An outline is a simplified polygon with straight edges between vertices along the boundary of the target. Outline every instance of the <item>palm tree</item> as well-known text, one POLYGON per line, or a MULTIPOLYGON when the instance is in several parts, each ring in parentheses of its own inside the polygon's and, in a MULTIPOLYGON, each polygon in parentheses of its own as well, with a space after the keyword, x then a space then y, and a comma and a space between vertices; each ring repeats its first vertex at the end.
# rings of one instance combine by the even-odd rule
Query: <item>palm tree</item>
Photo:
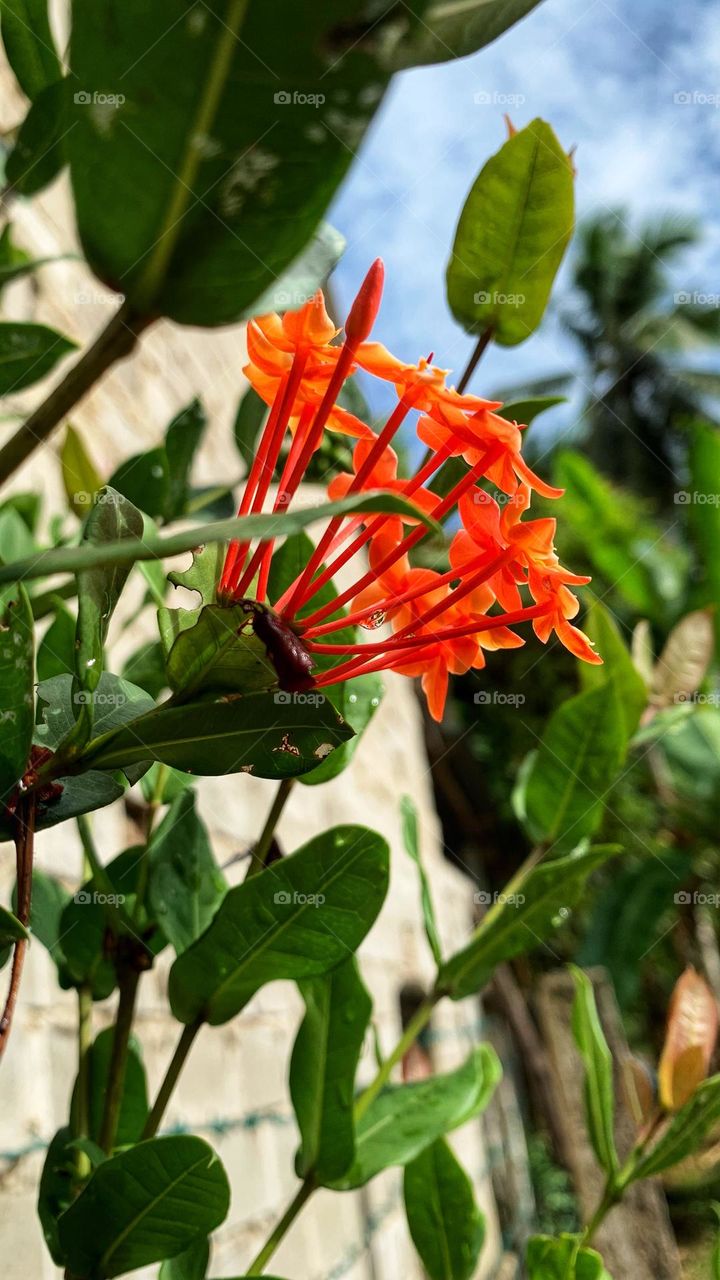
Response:
MULTIPOLYGON (((720 372, 692 365, 690 357, 711 349, 720 334, 720 296, 676 291, 668 272, 683 252, 698 244, 699 230, 695 222, 668 215, 634 233, 622 212, 603 212, 587 220, 578 231, 570 292, 559 306, 561 325, 580 347, 585 364, 580 379, 589 392, 578 428, 578 442, 606 475, 641 492, 666 495, 679 488, 685 478, 686 423, 699 416, 716 422, 720 400, 720 372)), ((542 392, 572 385, 572 377, 542 380, 542 392)), ((539 382, 524 392, 541 394, 539 382)))

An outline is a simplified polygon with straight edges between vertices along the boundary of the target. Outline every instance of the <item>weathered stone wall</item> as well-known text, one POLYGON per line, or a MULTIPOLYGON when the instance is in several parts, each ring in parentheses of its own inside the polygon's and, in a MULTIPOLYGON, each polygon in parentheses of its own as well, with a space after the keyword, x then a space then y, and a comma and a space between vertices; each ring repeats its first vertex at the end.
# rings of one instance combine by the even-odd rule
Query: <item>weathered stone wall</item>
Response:
MULTIPOLYGON (((392 881, 387 904, 361 951, 362 970, 374 997, 377 1026, 385 1050, 393 1045, 400 1031, 398 995, 404 983, 429 981, 431 966, 421 925, 416 871, 401 846, 398 805, 402 793, 411 795, 419 809, 423 854, 434 889, 445 947, 455 947, 467 937, 472 907, 471 883, 443 860, 416 700, 409 682, 390 676, 385 699, 348 772, 321 788, 296 787, 280 826, 280 841, 291 850, 322 829, 340 822, 363 822, 383 833, 392 845, 392 881)), ((291 983, 268 986, 230 1025, 201 1033, 167 1116, 167 1126, 184 1125, 208 1135, 226 1165, 234 1189, 230 1216, 216 1236, 212 1276, 235 1276, 252 1257, 293 1190, 292 1162, 297 1136, 287 1096, 287 1063, 301 1009, 291 983)), ((44 1145, 65 1117, 75 1069, 75 1000, 56 988, 52 963, 39 944, 31 947, 12 1041, 0 1071, 0 1252, 4 1280, 47 1280, 58 1275, 43 1245, 34 1207, 44 1145)), ((109 374, 71 416, 101 471, 108 476, 121 458, 158 442, 170 416, 200 393, 211 420, 195 478, 200 484, 228 480, 241 473, 229 432, 241 385, 244 344, 241 328, 210 332, 159 324, 148 332, 134 356, 109 374)), ((403 1280, 422 1276, 403 1221, 400 1174, 391 1170, 363 1193, 315 1197, 281 1248, 271 1270, 298 1280, 403 1280)), ((4 315, 47 322, 84 344, 110 316, 112 299, 76 260, 43 267, 35 279, 6 290, 4 315)), ((199 781, 199 804, 221 864, 243 850, 258 832, 273 793, 272 784, 243 776, 199 781)), ((39 200, 12 208, 17 240, 40 257, 76 252, 67 187, 63 179, 39 200)), ((155 1092, 177 1037, 165 999, 167 965, 164 959, 146 979, 138 1023, 151 1089, 155 1092)), ((480 1122, 457 1134, 457 1149, 475 1180, 488 1217, 488 1237, 480 1275, 492 1275, 500 1252, 480 1122)), ((445 1069, 459 1062, 477 1034, 477 1010, 469 1003, 439 1008, 434 1025, 436 1066, 445 1069)), ((75 887, 80 873, 80 849, 72 823, 38 837, 37 863, 75 887)), ((62 431, 21 470, 14 487, 41 491, 56 510, 62 500, 57 452, 62 431)), ((138 838, 122 803, 96 815, 95 832, 106 859, 138 838)), ((21 117, 22 107, 5 75, 1 79, 4 129, 21 117)), ((114 628, 116 653, 127 652, 153 623, 151 617, 120 635, 122 617, 114 628)), ((0 850, 0 900, 7 902, 13 878, 11 849, 0 850)), ((110 1023, 113 1001, 95 1007, 97 1029, 110 1023)), ((34 390, 4 409, 22 412, 39 397, 34 390)), ((362 1065, 365 1079, 373 1071, 369 1045, 362 1065)), ((227 871, 232 884, 242 875, 242 863, 227 871)))

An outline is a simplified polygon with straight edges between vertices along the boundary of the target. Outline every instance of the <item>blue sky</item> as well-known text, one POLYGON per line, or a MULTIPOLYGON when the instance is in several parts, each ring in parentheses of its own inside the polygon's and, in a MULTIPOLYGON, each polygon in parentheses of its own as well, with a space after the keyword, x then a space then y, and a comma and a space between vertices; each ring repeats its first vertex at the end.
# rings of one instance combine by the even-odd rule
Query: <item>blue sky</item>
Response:
MULTIPOLYGON (((449 315, 444 296, 444 272, 457 218, 466 194, 483 163, 505 140, 504 110, 519 127, 538 115, 551 122, 564 146, 576 145, 578 215, 600 208, 627 207, 631 226, 668 209, 693 213, 703 220, 706 232, 701 248, 689 259, 679 284, 706 292, 720 292, 720 7, 711 0, 691 0, 681 8, 675 0, 546 0, 534 12, 489 47, 467 58, 398 75, 331 213, 331 219, 348 239, 348 248, 336 275, 338 298, 346 305, 370 261, 379 254, 385 259, 389 282, 375 334, 399 355, 412 360, 434 348, 437 363, 461 371, 471 344, 449 315), (478 105, 474 96, 481 91, 491 101, 478 105)), ((550 323, 520 348, 489 351, 472 386, 478 393, 575 366, 573 351, 550 323)))

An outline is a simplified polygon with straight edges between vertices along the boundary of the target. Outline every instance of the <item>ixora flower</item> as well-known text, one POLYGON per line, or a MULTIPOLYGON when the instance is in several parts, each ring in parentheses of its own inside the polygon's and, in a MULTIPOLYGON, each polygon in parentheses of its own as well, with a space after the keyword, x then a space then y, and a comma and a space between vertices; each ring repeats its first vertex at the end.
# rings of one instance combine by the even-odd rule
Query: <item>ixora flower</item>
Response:
POLYGON ((229 545, 218 591, 219 602, 244 607, 276 668, 280 687, 291 692, 328 686, 361 674, 386 669, 421 679, 432 716, 441 719, 450 675, 484 667, 486 651, 521 646, 525 641, 513 628, 528 621, 543 643, 554 633, 573 654, 590 663, 602 662, 586 636, 570 623, 580 605, 569 587, 589 582, 563 569, 554 550, 554 519, 523 520, 534 491, 550 499, 562 495, 534 474, 521 456, 521 426, 498 415, 499 403, 460 393, 446 384, 446 372, 426 360, 409 366, 368 338, 380 304, 384 276, 381 260, 374 262, 349 312, 343 340, 328 316, 321 291, 296 312, 261 316, 249 322, 247 379, 271 409, 239 505, 239 515, 263 512, 288 432, 291 436, 271 510, 286 511, 327 428, 356 438, 352 473, 335 476, 327 491, 331 500, 382 489, 402 496, 439 522, 458 515, 461 523, 450 544, 450 570, 443 572, 413 566, 409 555, 428 533, 428 526, 409 514, 332 517, 302 571, 279 599, 267 601, 273 542, 234 542, 229 545), (394 385, 398 403, 377 434, 337 403, 344 381, 358 369, 394 385), (426 459, 412 478, 400 479, 392 439, 412 413, 418 414, 417 435, 428 447, 426 459), (467 470, 444 497, 432 491, 432 481, 450 458, 463 458, 467 470), (340 571, 357 564, 355 580, 328 602, 323 589, 340 571), (333 643, 333 633, 352 627, 374 633, 388 622, 390 635, 333 643), (499 503, 482 484, 489 481, 499 493, 499 503))

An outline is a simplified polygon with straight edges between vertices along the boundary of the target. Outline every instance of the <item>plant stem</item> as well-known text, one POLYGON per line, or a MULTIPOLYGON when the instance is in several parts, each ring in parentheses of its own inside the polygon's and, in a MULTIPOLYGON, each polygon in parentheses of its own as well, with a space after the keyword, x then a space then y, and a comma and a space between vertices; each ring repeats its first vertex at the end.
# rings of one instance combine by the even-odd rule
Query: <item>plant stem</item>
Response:
POLYGON ((167 1105, 197 1034, 203 1024, 200 1020, 185 1026, 179 1040, 154 1104, 144 1127, 141 1140, 145 1140, 155 1135, 161 1122, 167 1105))
POLYGON ((268 1239, 247 1270, 247 1276, 260 1275, 280 1244, 287 1231, 315 1189, 315 1185, 312 1179, 306 1179, 301 1185, 268 1239))
POLYGON ((100 1145, 107 1154, 111 1154, 115 1142, 123 1094, 130 1036, 134 1017, 140 973, 129 968, 121 975, 119 998, 112 1049, 110 1068, 106 1089, 105 1104, 100 1139, 100 1145))
MULTIPOLYGON (((14 835, 16 855, 17 901, 17 919, 24 925, 28 924, 31 906, 36 804, 35 796, 28 793, 19 802, 14 822, 14 835)), ((18 996, 27 947, 27 937, 15 941, 11 970, 10 985, 0 1020, 0 1058, 7 1046, 18 996)))
POLYGON ((134 348, 140 334, 151 321, 133 314, 126 302, 117 311, 92 345, 88 347, 59 384, 0 450, 0 484, 4 483, 50 435, 54 429, 95 383, 116 361, 128 355, 134 348))
POLYGON ((115 902, 115 888, 105 868, 101 862, 94 841, 89 815, 79 815, 76 820, 86 862, 92 882, 97 885, 99 890, 108 900, 104 905, 107 912, 114 922, 116 933, 129 926, 130 922, 123 908, 115 902))
POLYGON ((259 873, 265 868, 266 860, 270 850, 277 825, 291 793, 294 780, 290 778, 280 782, 261 834, 252 851, 251 859, 246 878, 247 879, 259 873))
POLYGON ((590 1221, 583 1231, 581 1242, 583 1246, 589 1245, 610 1209, 618 1202, 621 1196, 613 1175, 608 1178, 602 1198, 590 1221))
POLYGON ((359 1119, 382 1090, 388 1081, 395 1065, 400 1061, 429 1021, 438 998, 434 995, 427 998, 418 1008, 408 1023, 402 1036, 388 1058, 384 1061, 372 1082, 360 1095, 355 1103, 355 1121, 359 1119))
MULTIPOLYGON (((90 1077, 90 1060, 89 1055, 92 1042, 92 991, 88 985, 84 984, 78 988, 78 1060, 76 1106, 74 1118, 74 1137, 86 1139, 89 1135, 90 1077)), ((90 1173, 90 1162, 86 1153, 80 1150, 76 1150, 75 1166, 78 1179, 84 1180, 90 1173)))
POLYGON ((457 391, 462 394, 468 385, 484 353, 492 340, 493 334, 493 329, 491 325, 479 337, 464 371, 457 386, 457 391))

